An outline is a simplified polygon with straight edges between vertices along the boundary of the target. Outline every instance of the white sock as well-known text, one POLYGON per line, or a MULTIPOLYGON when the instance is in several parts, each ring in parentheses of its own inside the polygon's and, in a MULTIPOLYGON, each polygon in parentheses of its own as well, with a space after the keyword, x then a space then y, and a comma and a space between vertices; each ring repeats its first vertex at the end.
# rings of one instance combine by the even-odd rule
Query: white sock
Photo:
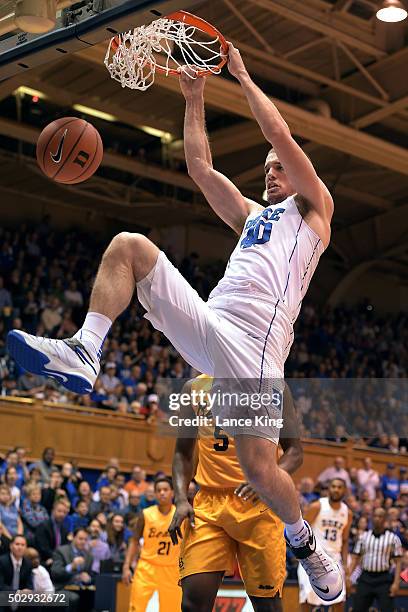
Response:
POLYGON ((303 518, 301 514, 299 518, 295 523, 291 524, 285 524, 285 530, 290 542, 295 539, 297 543, 298 542, 308 535, 308 531, 303 518))
POLYGON ((113 322, 107 317, 99 313, 92 312, 88 312, 83 325, 74 336, 80 341, 91 342, 100 359, 101 356, 103 344, 113 322))

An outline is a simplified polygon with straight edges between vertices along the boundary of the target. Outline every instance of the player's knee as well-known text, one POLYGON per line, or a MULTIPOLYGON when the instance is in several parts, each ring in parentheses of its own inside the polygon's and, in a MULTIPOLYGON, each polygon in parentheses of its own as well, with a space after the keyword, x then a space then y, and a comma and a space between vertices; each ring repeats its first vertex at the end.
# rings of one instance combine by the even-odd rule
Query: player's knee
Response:
POLYGON ((248 481, 255 490, 262 493, 265 487, 269 490, 269 484, 273 479, 274 470, 276 469, 276 465, 272 463, 270 464, 265 464, 261 462, 255 460, 253 461, 249 461, 245 468, 245 472, 247 476, 248 481))
POLYGON ((147 239, 146 237, 140 234, 127 232, 121 232, 113 238, 104 255, 104 259, 109 258, 117 259, 121 261, 126 260, 131 260, 142 248, 147 239))

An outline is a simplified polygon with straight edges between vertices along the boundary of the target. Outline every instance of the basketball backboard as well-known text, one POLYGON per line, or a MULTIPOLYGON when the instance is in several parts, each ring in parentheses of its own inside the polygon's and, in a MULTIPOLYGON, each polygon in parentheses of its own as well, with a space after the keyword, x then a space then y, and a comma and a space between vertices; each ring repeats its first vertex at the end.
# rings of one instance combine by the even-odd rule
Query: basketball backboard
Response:
MULTIPOLYGON (((56 26, 45 34, 30 34, 17 30, 9 31, 0 36, 0 80, 8 78, 40 65, 60 58, 64 55, 78 51, 108 39, 113 35, 133 28, 180 8, 180 0, 82 0, 68 7, 58 11, 56 26)), ((13 13, 2 13, 0 15, 0 32, 5 32, 5 19, 9 24, 13 13)), ((198 4, 198 0, 183 0, 183 9, 191 9, 198 4)), ((8 2, 11 7, 14 3, 8 2)))

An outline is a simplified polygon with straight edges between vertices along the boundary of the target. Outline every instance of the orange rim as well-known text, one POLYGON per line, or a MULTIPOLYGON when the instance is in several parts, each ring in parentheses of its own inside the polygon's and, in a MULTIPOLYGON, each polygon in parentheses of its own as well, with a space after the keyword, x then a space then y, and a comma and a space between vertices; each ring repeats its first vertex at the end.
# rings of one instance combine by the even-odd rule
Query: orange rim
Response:
MULTIPOLYGON (((186 11, 178 10, 163 17, 163 18, 175 21, 179 21, 195 27, 209 35, 218 37, 222 51, 225 56, 221 58, 217 68, 220 71, 227 61, 228 51, 228 44, 225 38, 217 28, 205 20, 186 11)), ((178 76, 180 74, 177 69, 166 68, 156 64, 156 70, 163 73, 178 76)), ((119 39, 117 35, 112 39, 111 47, 115 52, 119 45, 119 39)), ((213 74, 212 70, 204 69, 200 69, 196 71, 198 76, 203 76, 209 74, 213 74)))

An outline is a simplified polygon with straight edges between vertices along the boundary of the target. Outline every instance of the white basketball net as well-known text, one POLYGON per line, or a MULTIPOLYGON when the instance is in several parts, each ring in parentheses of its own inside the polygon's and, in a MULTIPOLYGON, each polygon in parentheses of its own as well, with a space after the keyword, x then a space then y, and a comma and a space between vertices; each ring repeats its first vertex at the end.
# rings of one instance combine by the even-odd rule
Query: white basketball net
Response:
MULTIPOLYGON (((145 91, 153 84, 156 70, 158 66, 168 75, 171 69, 177 69, 184 65, 218 74, 220 70, 218 65, 221 59, 219 37, 209 40, 202 40, 198 37, 204 34, 198 27, 165 18, 160 18, 147 25, 143 25, 133 30, 119 35, 111 39, 104 62, 112 78, 120 82, 123 87, 145 91), (114 40, 118 46, 115 50, 114 40), (177 50, 178 59, 174 55, 177 50)), ((192 78, 196 78, 193 73, 185 72, 192 78)))

